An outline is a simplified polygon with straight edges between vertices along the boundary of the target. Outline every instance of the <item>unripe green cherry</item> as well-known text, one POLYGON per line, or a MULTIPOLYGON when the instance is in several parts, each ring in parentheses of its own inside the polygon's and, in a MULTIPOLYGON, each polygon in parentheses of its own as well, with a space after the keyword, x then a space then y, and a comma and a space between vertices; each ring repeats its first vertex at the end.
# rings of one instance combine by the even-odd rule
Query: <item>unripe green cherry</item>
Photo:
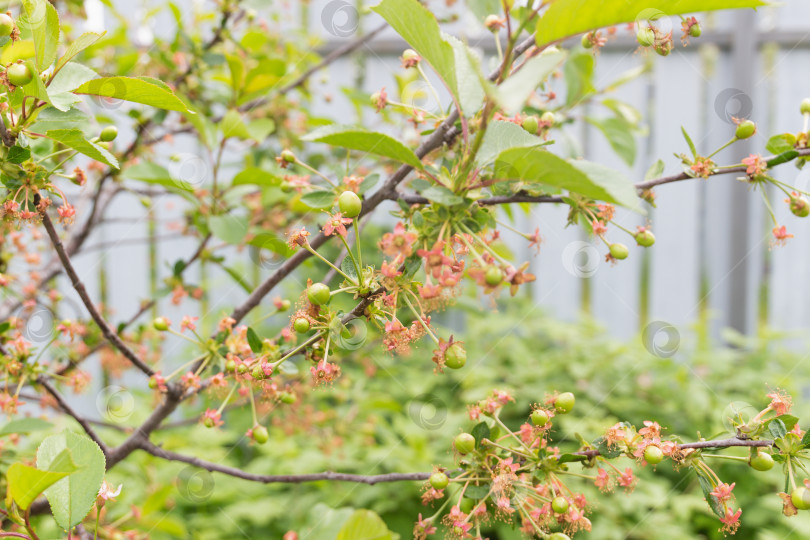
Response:
POLYGON ((16 63, 7 67, 6 72, 7 78, 10 83, 15 86, 23 86, 29 83, 33 78, 33 72, 26 64, 16 63))
POLYGON ((757 454, 751 457, 749 461, 749 465, 754 469, 758 471, 765 471, 769 470, 773 467, 775 463, 771 455, 765 452, 758 452, 757 454))
POLYGON ((257 365, 253 366, 251 373, 252 378, 256 380, 261 380, 265 378, 265 374, 264 371, 261 366, 257 364, 257 365))
POLYGON ((414 50, 412 49, 407 49, 403 52, 402 57, 402 59, 407 62, 410 62, 415 60, 419 60, 420 58, 419 54, 414 50))
POLYGON ((790 197, 790 209, 792 213, 798 217, 807 217, 810 213, 810 205, 807 200, 802 196, 797 197, 790 197))
POLYGON ((645 229, 635 234, 635 237, 637 244, 643 247, 648 247, 652 246, 655 242, 655 237, 653 233, 647 229, 645 229))
POLYGON ((554 512, 558 514, 563 514, 567 512, 569 507, 569 502, 563 497, 559 496, 552 499, 551 506, 554 512))
POLYGON ((103 142, 110 142, 116 139, 118 132, 117 127, 112 125, 104 128, 99 135, 99 139, 103 142))
POLYGON ((548 536, 546 540, 572 540, 569 536, 564 533, 560 532, 555 532, 548 536))
POLYGON ((749 138, 755 134, 756 130, 756 124, 749 120, 745 120, 738 125, 735 132, 735 137, 738 139, 745 139, 749 138))
POLYGON ((462 343, 458 342, 455 342, 446 349, 444 358, 446 366, 452 369, 459 369, 465 365, 467 357, 466 351, 462 343))
POLYGON ((6 13, 2 13, 0 16, 0 37, 8 37, 12 32, 14 28, 14 22, 12 18, 6 13))
POLYGON ((558 395, 555 401, 554 405, 557 412, 564 414, 570 412, 574 408, 575 402, 575 397, 573 393, 569 392, 565 392, 558 395))
POLYGON ((627 258, 629 254, 629 250, 625 244, 619 243, 614 243, 609 246, 610 255, 614 258, 618 260, 622 260, 627 258))
POLYGON ((804 487, 799 487, 794 489, 791 495, 791 500, 793 504, 797 509, 801 510, 805 510, 810 509, 810 490, 804 487))
POLYGON ((667 56, 672 52, 673 46, 671 40, 663 40, 657 41, 654 45, 654 49, 656 53, 663 57, 667 56))
POLYGON ((281 158, 286 162, 289 163, 293 163, 296 161, 296 157, 294 153, 292 151, 284 149, 281 154, 281 158))
POLYGON ((148 382, 148 387, 153 390, 156 389, 157 389, 158 385, 157 380, 153 378, 150 378, 148 382))
POLYGON ((345 191, 339 196, 338 203, 340 211, 346 218, 355 218, 361 213, 362 207, 362 202, 358 195, 352 191, 349 190, 345 191))
POLYGON ((455 437, 454 441, 454 445, 456 450, 459 454, 463 455, 467 454, 471 452, 475 449, 475 438, 471 434, 467 433, 461 433, 455 437))
POLYGON ((291 301, 287 299, 283 299, 276 307, 279 312, 284 312, 288 310, 292 306, 291 301))
POLYGON ((689 35, 692 37, 696 38, 700 37, 702 33, 702 29, 699 23, 694 23, 689 29, 689 35))
POLYGON ((237 365, 235 361, 233 360, 228 360, 225 365, 225 370, 228 372, 234 372, 236 369, 237 365))
POLYGON ((527 116, 522 122, 523 129, 532 134, 536 134, 539 126, 538 118, 535 116, 527 116))
POLYGON ((541 409, 535 409, 531 415, 531 419, 532 423, 536 426, 545 426, 549 420, 549 416, 547 412, 541 409))
POLYGON ((467 497, 463 497, 459 505, 459 508, 463 513, 468 514, 472 511, 476 504, 474 500, 467 497))
POLYGON ((655 41, 655 31, 651 28, 648 27, 640 29, 637 33, 637 40, 640 45, 644 47, 648 47, 653 45, 655 41))
POLYGON ((203 421, 203 425, 207 428, 211 428, 215 427, 215 423, 213 418, 207 417, 205 417, 203 421))
POLYGON ((592 48, 594 44, 591 38, 591 34, 584 34, 581 39, 581 44, 584 48, 588 49, 592 48))
POLYGON ((263 426, 255 426, 252 431, 253 440, 259 444, 265 444, 269 439, 269 434, 267 429, 263 426))
POLYGON ((311 326, 310 322, 307 318, 303 317, 299 317, 294 321, 293 326, 294 330, 299 333, 304 333, 308 332, 311 326))
POLYGON ((169 329, 170 323, 168 319, 164 317, 156 317, 153 322, 153 326, 156 330, 161 331, 166 331, 169 329))
POLYGON ((296 402, 298 400, 297 399, 296 395, 289 392, 282 392, 280 395, 280 399, 282 403, 288 404, 292 404, 296 402))
POLYGON ((485 273, 485 280, 486 284, 493 287, 499 285, 503 280, 503 273, 501 269, 494 265, 490 265, 487 269, 485 273))
POLYGON ((648 464, 655 465, 661 462, 664 458, 664 454, 660 447, 654 445, 650 445, 645 448, 643 453, 644 459, 648 464))
POLYGON ((810 114, 810 98, 806 98, 804 99, 803 99, 800 105, 800 110, 801 114, 810 114))
POLYGON ((551 111, 546 111, 541 115, 540 119, 544 126, 551 128, 556 122, 556 115, 551 111))
POLYGON ((432 474, 429 478, 429 482, 434 489, 440 490, 445 488, 449 483, 449 478, 445 473, 437 472, 432 474))
POLYGON ((241 375, 243 375, 247 372, 249 368, 248 367, 245 363, 239 363, 236 368, 236 372, 241 375))
POLYGON ((328 286, 322 283, 314 283, 308 288, 307 295, 310 302, 315 305, 323 305, 329 302, 331 296, 331 292, 328 286))

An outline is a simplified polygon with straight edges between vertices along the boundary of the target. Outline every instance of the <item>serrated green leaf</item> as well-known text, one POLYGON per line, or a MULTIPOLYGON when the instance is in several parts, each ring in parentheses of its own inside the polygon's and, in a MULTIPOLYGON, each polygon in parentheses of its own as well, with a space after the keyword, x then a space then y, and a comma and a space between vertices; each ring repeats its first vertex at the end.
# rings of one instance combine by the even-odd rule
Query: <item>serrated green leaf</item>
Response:
POLYGON ((63 145, 66 146, 95 160, 106 164, 116 169, 120 168, 117 159, 108 150, 97 144, 86 139, 82 131, 74 128, 64 129, 50 130, 46 132, 46 136, 63 145))
POLYGON ((29 148, 23 148, 16 145, 8 149, 8 153, 5 160, 11 163, 18 164, 22 163, 30 158, 31 152, 29 148))
POLYGON ((421 170, 424 166, 414 152, 396 139, 382 133, 369 131, 361 127, 341 125, 336 124, 322 127, 302 137, 302 141, 319 142, 390 158, 409 165, 421 170))
POLYGON ((140 78, 115 76, 113 77, 104 77, 91 80, 73 91, 77 94, 93 95, 123 100, 163 109, 184 112, 190 112, 182 100, 169 90, 140 78))
MULTIPOLYGON (((57 94, 67 92, 71 92, 85 83, 99 76, 95 71, 81 64, 74 62, 69 62, 54 76, 47 88, 48 93, 52 97, 57 94)), ((77 99, 74 94, 72 98, 77 99)))
POLYGON ((421 191, 420 194, 431 201, 438 203, 442 205, 451 206, 464 203, 464 199, 449 189, 443 186, 433 185, 421 191))
POLYGON ((57 61, 54 67, 54 73, 58 73, 61 68, 65 65, 73 58, 83 50, 93 44, 104 36, 106 32, 99 33, 91 32, 85 32, 75 39, 71 40, 64 54, 57 61))
POLYGON ((479 150, 476 156, 476 166, 480 168, 485 166, 492 162, 503 151, 512 148, 538 146, 546 144, 541 138, 530 134, 521 127, 511 122, 505 121, 494 121, 488 126, 479 150))
POLYGON ((247 338, 249 346, 254 354, 258 354, 262 351, 263 345, 261 340, 252 327, 248 327, 247 332, 247 338))
POLYGON ((241 216, 235 216, 226 214, 222 215, 211 216, 208 220, 208 227, 213 235, 230 244, 237 245, 241 243, 248 231, 248 218, 241 216))
POLYGON ((0 429, 0 436, 3 436, 11 434, 16 434, 29 433, 33 431, 38 431, 48 429, 54 426, 53 424, 47 421, 34 417, 29 418, 22 418, 10 421, 1 428, 0 429))
POLYGON ((44 439, 37 452, 37 468, 46 469, 54 462, 62 451, 69 450, 74 462, 79 469, 58 481, 44 491, 49 502, 54 518, 59 526, 68 530, 80 523, 94 505, 105 473, 105 456, 96 443, 84 436, 68 431, 44 439))
POLYGON ((784 422, 779 418, 775 418, 766 423, 765 427, 767 431, 774 440, 782 438, 786 435, 788 431, 784 422))
POLYGON ((758 0, 607 0, 596 2, 592 0, 555 0, 537 21, 535 38, 537 45, 542 46, 557 42, 563 39, 596 29, 635 21, 639 18, 651 19, 655 16, 662 15, 670 16, 715 10, 764 6, 766 2, 758 0))
POLYGON ((329 191, 315 191, 303 195, 300 200, 305 205, 313 209, 327 209, 332 207, 335 203, 336 198, 335 194, 329 191))
POLYGON ((529 98, 535 91, 562 63, 567 56, 566 52, 555 48, 551 48, 528 60, 521 69, 496 86, 484 81, 484 86, 488 95, 492 96, 506 115, 513 115, 521 111, 529 98))
POLYGON ((165 168, 153 162, 147 162, 145 161, 126 168, 122 173, 125 178, 163 186, 171 189, 192 192, 194 188, 189 183, 182 180, 173 178, 170 172, 165 168))
POLYGON ((580 51, 572 54, 564 65, 563 72, 566 85, 566 104, 569 108, 596 90, 593 84, 594 69, 595 63, 592 53, 580 51))
POLYGON ((627 165, 632 166, 635 161, 637 149, 635 138, 629 124, 624 120, 616 117, 603 119, 595 119, 590 117, 585 119, 600 130, 607 140, 613 150, 627 165))
POLYGON ((486 422, 481 422, 472 428, 471 435, 475 438, 476 444, 476 449, 479 449, 481 446, 481 442, 485 439, 489 439, 490 435, 490 429, 486 422))
POLYGON ((484 484, 480 485, 469 485, 465 491, 464 494, 465 497, 475 500, 479 500, 484 498, 488 496, 490 492, 491 488, 490 484, 484 484))
POLYGON ((10 466, 6 474, 9 489, 12 499, 21 509, 26 510, 41 493, 56 483, 77 470, 72 460, 70 452, 64 450, 54 459, 51 468, 43 470, 19 463, 15 463, 10 466))
POLYGON ((30 29, 34 45, 37 71, 41 71, 50 66, 56 58, 57 49, 59 42, 60 30, 58 13, 51 3, 45 0, 23 0, 24 13, 17 22, 21 27, 30 29))
POLYGON ((281 184, 282 180, 280 176, 256 167, 249 167, 238 173, 233 179, 232 186, 245 185, 270 186, 277 186, 281 184))
POLYGON ((355 511, 343 525, 338 533, 336 540, 392 540, 392 535, 385 523, 377 514, 369 510, 361 509, 355 511))
POLYGON ((770 136, 765 148, 771 153, 777 155, 793 150, 794 150, 796 139, 795 135, 787 133, 770 136))

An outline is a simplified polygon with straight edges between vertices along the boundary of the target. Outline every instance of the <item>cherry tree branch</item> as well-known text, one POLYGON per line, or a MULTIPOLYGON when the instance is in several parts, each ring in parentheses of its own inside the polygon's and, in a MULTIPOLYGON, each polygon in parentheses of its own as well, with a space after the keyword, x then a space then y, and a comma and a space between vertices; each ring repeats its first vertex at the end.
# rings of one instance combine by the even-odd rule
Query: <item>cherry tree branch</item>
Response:
POLYGON ((368 475, 341 473, 328 471, 320 473, 284 475, 264 475, 248 473, 240 469, 202 460, 198 458, 166 450, 150 442, 143 442, 139 448, 156 457, 166 460, 186 463, 211 472, 216 472, 254 482, 267 484, 272 483, 290 483, 295 484, 327 480, 332 481, 352 482, 370 485, 389 482, 412 481, 426 481, 430 476, 431 472, 395 473, 368 475))
POLYGON ((43 225, 60 260, 64 269, 81 300, 106 339, 112 344, 136 367, 148 376, 154 375, 154 371, 130 349, 110 326, 98 310, 89 295, 84 284, 79 277, 47 212, 41 212, 43 225))
MULTIPOLYGON (((677 448, 682 450, 689 449, 721 449, 733 447, 770 447, 774 445, 774 440, 760 439, 742 439, 735 437, 733 438, 721 439, 680 444, 677 448)), ((600 450, 587 450, 573 453, 575 455, 591 457, 596 457, 601 455, 600 450)))

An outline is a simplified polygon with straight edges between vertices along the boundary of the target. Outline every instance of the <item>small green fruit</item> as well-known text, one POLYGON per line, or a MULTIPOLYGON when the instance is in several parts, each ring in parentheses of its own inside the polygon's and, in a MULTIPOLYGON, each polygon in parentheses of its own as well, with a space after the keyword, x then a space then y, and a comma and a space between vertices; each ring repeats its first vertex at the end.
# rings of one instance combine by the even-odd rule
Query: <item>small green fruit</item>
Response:
POLYGON ((494 287, 500 284, 503 280, 503 273, 501 269, 494 265, 490 265, 487 269, 485 273, 485 281, 487 285, 494 287))
POLYGON ((655 465, 661 462, 664 458, 664 454, 660 447, 654 445, 650 445, 645 448, 643 456, 645 460, 648 464, 655 465))
POLYGON ((656 53, 663 57, 668 56, 671 52, 673 48, 672 40, 659 40, 654 45, 654 49, 656 53))
POLYGON ((573 393, 569 392, 565 392, 558 395, 554 405, 557 412, 563 413, 564 414, 570 412, 574 408, 575 402, 575 397, 573 393))
POLYGON ((0 37, 8 37, 12 32, 14 28, 14 22, 12 18, 6 13, 2 13, 0 16, 0 37))
POLYGON ((297 399, 296 395, 289 392, 282 392, 280 395, 280 399, 282 403, 288 404, 292 404, 296 402, 298 400, 297 399))
POLYGON ((207 428, 211 428, 215 427, 215 423, 213 419, 209 417, 205 417, 203 421, 204 426, 207 428))
POLYGON ((472 511, 475 506, 476 501, 467 497, 463 497, 459 505, 459 508, 463 513, 468 514, 472 511))
POLYGON ((170 323, 168 319, 164 317, 156 317, 153 322, 153 326, 156 330, 161 331, 166 331, 169 329, 170 323))
POLYGON ((228 372, 234 372, 236 369, 237 365, 235 361, 233 360, 228 360, 225 365, 225 370, 228 372))
POLYGON ((116 139, 118 131, 116 126, 107 126, 100 132, 99 139, 103 142, 110 142, 116 139))
POLYGON ((541 115, 540 119, 544 126, 549 128, 553 126, 556 122, 556 115, 551 111, 546 111, 541 115))
POLYGON ((342 193, 339 198, 338 203, 340 211, 346 218, 355 218, 361 213, 362 207, 362 202, 358 195, 352 191, 347 190, 342 193))
POLYGON ((420 58, 419 54, 415 50, 411 49, 406 49, 402 55, 402 60, 406 62, 411 62, 415 60, 419 60, 420 58))
POLYGON ((805 510, 810 509, 810 490, 804 487, 799 487, 794 489, 791 495, 791 500, 793 504, 797 509, 801 510, 805 510))
POLYGON ((693 24, 689 29, 689 32, 690 36, 696 38, 700 37, 702 33, 702 29, 699 23, 695 23, 697 24, 693 24))
POLYGON ((651 28, 648 27, 640 29, 637 33, 637 40, 640 45, 644 47, 649 47, 653 45, 655 41, 655 31, 651 28))
POLYGON ((586 34, 584 34, 581 39, 581 43, 582 47, 588 49, 592 48, 594 44, 591 37, 590 33, 586 34))
POLYGON ((765 452, 758 452, 757 454, 751 457, 749 463, 752 468, 758 471, 765 471, 769 470, 773 467, 775 463, 771 455, 765 452))
POLYGON ((738 139, 745 139, 749 138, 755 134, 756 130, 756 124, 749 120, 745 120, 738 125, 735 132, 735 137, 738 139))
POLYGON ((790 197, 790 209, 792 213, 798 217, 807 217, 810 213, 810 205, 807 200, 802 196, 797 197, 790 197))
POLYGON ((609 248, 610 254, 613 258, 618 260, 622 260, 627 258, 629 254, 629 250, 625 244, 619 243, 612 243, 609 248))
POLYGON ((293 326, 294 330, 298 333, 304 333, 308 332, 311 326, 310 321, 303 317, 299 317, 294 321, 293 326))
POLYGON ((429 478, 429 482, 434 489, 440 490, 445 488, 449 483, 449 479, 447 475, 441 472, 437 472, 432 474, 429 478))
POLYGON ((9 83, 15 86, 23 86, 29 83, 33 78, 33 72, 26 64, 16 63, 7 67, 6 73, 9 83))
POLYGON ((265 444, 269 439, 269 434, 267 429, 263 426, 255 426, 252 431, 253 440, 259 444, 265 444))
POLYGON ((810 98, 806 98, 804 99, 803 99, 800 105, 800 110, 801 114, 810 114, 810 98))
POLYGON ((277 310, 280 312, 284 312, 288 310, 291 306, 292 305, 290 300, 286 299, 283 299, 277 306, 277 310))
POLYGON ((475 438, 471 434, 467 433, 461 433, 455 437, 454 441, 454 445, 456 450, 459 454, 463 455, 467 454, 471 452, 475 449, 475 438))
POLYGON ((549 420, 549 416, 547 412, 541 409, 535 409, 531 415, 531 419, 532 423, 536 426, 545 426, 549 420))
POLYGON ((320 306, 328 303, 331 297, 331 292, 328 286, 322 283, 314 283, 309 288, 307 292, 308 299, 312 304, 320 306))
POLYGON ((445 354, 445 364, 448 368, 455 369, 459 369, 465 365, 467 357, 466 350, 461 342, 455 342, 446 349, 445 354))
POLYGON ((571 540, 569 536, 564 533, 560 532, 555 532, 547 537, 547 540, 571 540))
POLYGON ((655 235, 650 231, 645 229, 636 233, 635 237, 637 244, 643 247, 648 247, 652 246, 655 242, 655 235))
POLYGON ((563 514, 567 512, 569 507, 569 503, 564 497, 558 496, 553 499, 551 503, 552 508, 555 513, 559 514, 563 514))
POLYGON ((286 162, 289 163, 293 163, 296 161, 296 157, 294 153, 292 151, 288 150, 283 150, 281 154, 281 158, 286 162))
POLYGON ((539 126, 538 118, 535 116, 528 116, 522 121, 522 126, 524 130, 532 134, 536 134, 539 126))

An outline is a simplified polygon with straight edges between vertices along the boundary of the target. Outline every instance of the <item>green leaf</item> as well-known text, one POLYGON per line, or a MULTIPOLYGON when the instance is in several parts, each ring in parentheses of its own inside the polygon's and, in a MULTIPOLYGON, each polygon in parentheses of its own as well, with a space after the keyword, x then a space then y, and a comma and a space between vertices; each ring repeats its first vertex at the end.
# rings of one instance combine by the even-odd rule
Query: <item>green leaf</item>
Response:
POLYGON ((353 278, 357 278, 357 271, 355 267, 354 263, 350 257, 346 256, 341 263, 341 270, 347 275, 353 278))
POLYGON ((256 167, 249 167, 240 172, 232 179, 232 186, 245 185, 270 186, 279 186, 283 180, 280 176, 256 167))
POLYGON ((540 84, 544 82, 559 66, 567 56, 566 52, 555 48, 551 48, 528 60, 519 71, 508 77, 501 85, 484 84, 488 94, 492 96, 507 115, 513 115, 521 111, 524 105, 540 84))
POLYGON ((558 464, 562 464, 570 462, 582 462, 588 459, 586 456, 573 454, 569 453, 566 453, 561 455, 557 461, 558 464))
POLYGON ((41 71, 50 66, 56 58, 60 32, 58 15, 51 3, 45 0, 23 0, 23 5, 25 12, 18 22, 21 27, 30 29, 34 44, 37 71, 41 71))
POLYGON ((430 200, 445 206, 452 206, 464 203, 464 199, 446 187, 437 185, 433 185, 421 191, 420 194, 430 200))
POLYGON ((775 418, 767 422, 765 427, 767 431, 774 440, 783 438, 787 433, 787 429, 785 423, 779 418, 775 418))
MULTIPOLYGON (((74 62, 69 62, 54 76, 47 88, 49 95, 53 95, 65 92, 71 92, 85 83, 97 77, 97 73, 91 69, 81 64, 74 62)), ((71 98, 76 99, 75 94, 71 98)))
POLYGON ((230 267, 223 264, 218 265, 246 292, 249 294, 253 291, 253 287, 246 281, 242 275, 242 273, 230 267))
POLYGON ((241 216, 234 216, 226 214, 222 215, 211 216, 208 220, 208 227, 213 235, 230 244, 237 245, 241 243, 248 231, 248 218, 241 216))
POLYGON ((696 472, 702 490, 705 498, 710 508, 717 516, 722 518, 725 517, 725 512, 723 506, 717 497, 710 494, 714 489, 710 480, 702 473, 697 469, 693 467, 692 469, 696 472))
POLYGON ((26 510, 41 493, 76 470, 75 466, 72 461, 69 452, 63 451, 54 462, 54 467, 48 470, 42 470, 16 462, 10 466, 6 474, 9 490, 12 498, 21 509, 26 510))
POLYGON ((42 133, 54 129, 60 129, 75 128, 84 130, 92 127, 92 121, 88 115, 77 109, 71 109, 67 111, 63 111, 53 107, 49 107, 40 111, 36 118, 36 120, 31 126, 31 130, 35 132, 42 133))
POLYGON ((622 453, 621 447, 618 444, 614 445, 609 445, 605 437, 600 437, 595 440, 592 443, 595 449, 599 451, 601 455, 608 459, 614 459, 621 455, 622 453))
POLYGON ((4 425, 0 430, 0 436, 3 436, 11 434, 19 434, 48 429, 54 426, 51 423, 36 417, 32 417, 30 418, 24 418, 13 420, 4 425))
POLYGON ((360 509, 355 511, 343 525, 338 533, 336 540, 392 540, 392 535, 385 523, 374 511, 360 509))
POLYGON ((472 485, 468 486, 464 493, 465 497, 475 500, 479 500, 484 498, 488 496, 491 490, 490 484, 483 484, 481 485, 472 485))
POLYGON ((442 33, 437 21, 431 12, 416 0, 384 0, 372 9, 384 18, 391 26, 433 69, 442 80, 462 110, 470 112, 479 105, 483 94, 476 66, 471 62, 469 50, 465 45, 456 39, 442 33))
POLYGON ((631 167, 635 160, 637 151, 635 138, 632 132, 630 125, 623 119, 614 117, 605 119, 586 118, 587 121, 599 129, 603 134, 616 154, 631 167))
POLYGON ((163 186, 175 190, 179 189, 185 191, 190 192, 194 191, 193 186, 182 180, 173 178, 169 171, 156 163, 145 161, 126 168, 122 173, 124 177, 134 180, 163 186))
POLYGON ((488 126, 479 150, 476 156, 476 166, 480 168, 485 166, 493 161, 503 151, 512 148, 538 146, 546 144, 541 138, 530 134, 520 126, 508 121, 494 121, 488 126))
POLYGON ((61 452, 68 450, 79 470, 60 480, 45 490, 45 495, 49 502, 54 518, 59 526, 68 531, 83 519, 94 505, 105 474, 105 456, 96 443, 84 436, 68 431, 44 439, 37 452, 37 467, 41 469, 49 468, 57 459, 61 452))
POLYGON ((476 444, 476 449, 480 449, 483 439, 488 439, 490 436, 490 429, 486 423, 487 422, 480 422, 471 430, 471 434, 475 438, 476 444))
POLYGON ((647 171, 644 176, 644 180, 647 181, 653 180, 662 176, 665 170, 665 166, 664 162, 659 158, 647 171))
POLYGON ((312 142, 320 142, 332 145, 390 158, 409 165, 421 170, 423 166, 421 162, 411 149, 392 137, 381 133, 369 131, 361 127, 334 124, 320 128, 302 137, 302 140, 312 142))
POLYGON ((248 343, 251 349, 254 354, 258 354, 262 351, 263 345, 261 340, 252 327, 248 327, 247 332, 247 337, 248 343))
POLYGON ((239 112, 233 109, 226 112, 219 125, 222 132, 225 138, 236 137, 243 139, 249 139, 251 136, 239 112))
POLYGON ((767 161, 767 167, 771 168, 791 161, 795 159, 799 156, 799 152, 793 149, 792 149, 778 155, 771 159, 767 161))
POLYGON ((64 129, 50 130, 46 132, 46 136, 95 160, 107 164, 118 170, 119 166, 117 159, 107 150, 101 146, 86 139, 82 131, 74 127, 69 129, 64 129))
POLYGON ((330 191, 315 191, 303 195, 300 200, 303 204, 313 209, 324 209, 331 208, 335 203, 336 197, 334 193, 330 191))
POLYGON ((800 442, 800 444, 803 448, 807 448, 810 444, 810 430, 807 430, 803 436, 800 442))
POLYGON ((140 78, 115 76, 95 79, 87 82, 75 89, 73 93, 100 96, 138 103, 163 109, 184 112, 190 112, 182 100, 169 90, 159 85, 140 78))
POLYGON ((773 135, 769 139, 766 145, 766 149, 773 154, 778 155, 795 149, 796 138, 795 135, 788 133, 773 135))
POLYGON ((565 64, 563 70, 566 86, 566 105, 571 106, 575 104, 588 95, 595 91, 593 80, 595 62, 592 54, 584 51, 578 51, 573 54, 565 64))
POLYGON ((694 157, 698 156, 697 155, 697 151, 695 146, 691 138, 688 134, 684 127, 682 125, 681 129, 683 136, 686 141, 693 156, 694 157))
POLYGON ((660 15, 672 16, 682 14, 732 8, 756 7, 766 5, 762 0, 607 0, 597 2, 590 0, 554 0, 537 22, 535 38, 537 45, 542 46, 557 42, 565 38, 600 28, 632 22, 640 18, 652 19, 660 15))
POLYGON ((581 160, 567 161, 539 147, 510 149, 501 153, 496 160, 495 176, 504 179, 514 179, 538 183, 563 189, 591 198, 621 205, 643 213, 634 185, 620 173, 605 166, 581 160))
POLYGON ((18 164, 22 163, 30 158, 31 152, 29 148, 25 148, 15 145, 9 149, 5 160, 11 163, 18 164))
POLYGON ((54 67, 54 73, 58 73, 61 68, 65 65, 73 58, 83 50, 93 44, 104 36, 106 32, 99 33, 91 32, 85 32, 75 39, 71 41, 62 57, 58 59, 54 67))

